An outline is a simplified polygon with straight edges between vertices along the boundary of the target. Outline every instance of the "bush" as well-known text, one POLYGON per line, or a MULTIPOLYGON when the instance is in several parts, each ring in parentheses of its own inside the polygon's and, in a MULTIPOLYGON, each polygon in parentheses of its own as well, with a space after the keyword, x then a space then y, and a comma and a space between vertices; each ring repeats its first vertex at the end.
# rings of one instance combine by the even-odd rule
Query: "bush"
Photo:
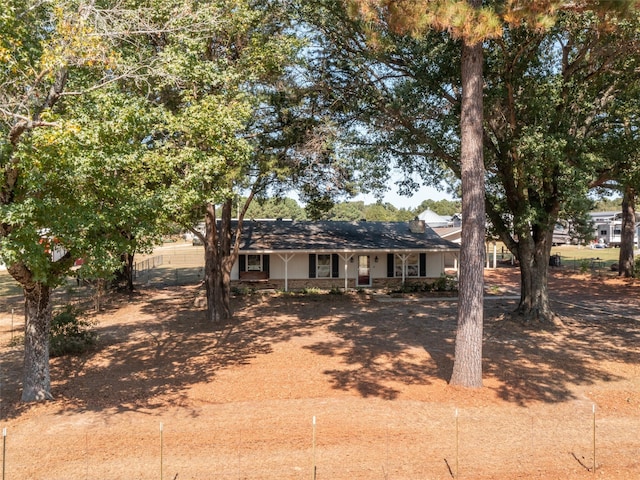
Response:
POLYGON ((62 311, 53 317, 50 332, 50 356, 53 357, 69 354, 79 354, 85 352, 96 343, 97 337, 97 333, 91 329, 95 326, 95 323, 81 318, 81 312, 75 307, 71 305, 67 305, 62 311))
POLYGON ((233 286, 231 289, 231 294, 237 296, 247 296, 252 295, 256 293, 256 289, 251 287, 243 286, 244 287, 233 286))
POLYGON ((443 274, 438 279, 434 281, 433 286, 433 290, 438 292, 453 291, 457 290, 457 285, 454 277, 443 274))
POLYGON ((301 294, 306 295, 318 295, 322 293, 322 290, 316 287, 304 287, 300 292, 301 294))
POLYGON ((640 278, 640 257, 635 257, 634 262, 634 277, 636 278, 640 278))
POLYGON ((588 273, 591 269, 593 262, 592 260, 588 259, 581 259, 579 265, 579 269, 580 273, 588 273))

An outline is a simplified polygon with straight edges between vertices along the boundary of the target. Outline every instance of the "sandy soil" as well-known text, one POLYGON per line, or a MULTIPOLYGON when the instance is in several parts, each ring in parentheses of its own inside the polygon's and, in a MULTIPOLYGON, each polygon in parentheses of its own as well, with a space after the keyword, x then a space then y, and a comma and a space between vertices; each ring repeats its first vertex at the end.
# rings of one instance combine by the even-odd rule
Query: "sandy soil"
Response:
POLYGON ((484 387, 473 391, 447 385, 452 366, 456 310, 455 299, 420 296, 397 298, 375 294, 323 295, 254 295, 234 299, 237 322, 219 329, 202 321, 202 310, 195 307, 196 287, 145 289, 130 297, 112 296, 98 316, 99 345, 83 356, 52 359, 53 402, 25 406, 18 402, 21 367, 21 348, 8 346, 9 326, 5 319, 0 324, 2 362, 1 427, 6 428, 4 477, 8 480, 55 479, 439 479, 456 478, 479 479, 640 479, 640 284, 615 278, 570 275, 555 270, 550 281, 554 307, 564 322, 555 330, 527 330, 505 319, 517 304, 518 272, 507 268, 486 272, 484 387))

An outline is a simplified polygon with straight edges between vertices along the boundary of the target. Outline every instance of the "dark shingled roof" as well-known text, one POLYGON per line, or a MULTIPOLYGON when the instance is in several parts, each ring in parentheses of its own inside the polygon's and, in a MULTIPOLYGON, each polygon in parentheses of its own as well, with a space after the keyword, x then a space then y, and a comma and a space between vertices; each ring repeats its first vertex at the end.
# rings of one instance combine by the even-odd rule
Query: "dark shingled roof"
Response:
POLYGON ((443 239, 426 225, 422 233, 415 233, 411 231, 409 222, 366 222, 326 221, 310 222, 283 220, 265 220, 244 222, 240 251, 346 251, 377 250, 390 251, 409 250, 432 251, 459 251, 459 245, 443 239))

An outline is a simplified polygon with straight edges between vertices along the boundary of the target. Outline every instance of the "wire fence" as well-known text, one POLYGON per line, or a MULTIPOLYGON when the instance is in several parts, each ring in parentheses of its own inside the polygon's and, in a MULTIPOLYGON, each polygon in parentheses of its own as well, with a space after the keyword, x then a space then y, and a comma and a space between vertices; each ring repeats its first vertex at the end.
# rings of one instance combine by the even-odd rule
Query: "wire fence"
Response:
MULTIPOLYGON (((359 480, 476 478, 476 472, 493 473, 492 478, 583 478, 598 473, 598 478, 632 478, 639 470, 638 441, 629 441, 639 427, 637 419, 596 418, 596 413, 586 404, 574 409, 574 413, 560 420, 524 410, 513 410, 502 418, 485 419, 480 409, 445 414, 442 407, 425 404, 423 416, 386 411, 390 419, 373 430, 358 429, 357 419, 333 418, 341 424, 327 425, 327 418, 320 417, 317 425, 309 418, 296 428, 289 421, 280 426, 268 418, 263 422, 249 415, 241 420, 243 427, 225 431, 203 418, 194 419, 192 426, 176 428, 169 422, 130 425, 125 429, 105 425, 101 428, 83 426, 81 419, 72 424, 68 421, 52 422, 45 431, 32 434, 3 430, 2 480, 110 480, 128 479, 149 480, 202 479, 240 480, 339 479, 359 480)), ((374 415, 382 413, 374 407, 374 415)))
POLYGON ((174 286, 196 284, 204 279, 204 261, 202 253, 195 253, 191 254, 174 254, 158 255, 144 259, 134 265, 134 282, 150 286, 165 286, 169 285, 174 286))
POLYGON ((618 262, 614 260, 606 260, 598 257, 586 258, 569 257, 557 255, 552 255, 550 259, 549 264, 552 270, 559 268, 566 270, 584 273, 600 274, 613 271, 617 272, 618 267, 618 262))

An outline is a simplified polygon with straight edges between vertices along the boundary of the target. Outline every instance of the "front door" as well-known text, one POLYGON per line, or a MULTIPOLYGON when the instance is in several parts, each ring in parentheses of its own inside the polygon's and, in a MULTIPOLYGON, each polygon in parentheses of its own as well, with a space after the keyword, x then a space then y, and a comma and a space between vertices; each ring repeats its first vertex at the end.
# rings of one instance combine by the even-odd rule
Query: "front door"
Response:
POLYGON ((370 257, 367 255, 359 255, 358 258, 358 269, 357 286, 371 286, 370 265, 370 257))

